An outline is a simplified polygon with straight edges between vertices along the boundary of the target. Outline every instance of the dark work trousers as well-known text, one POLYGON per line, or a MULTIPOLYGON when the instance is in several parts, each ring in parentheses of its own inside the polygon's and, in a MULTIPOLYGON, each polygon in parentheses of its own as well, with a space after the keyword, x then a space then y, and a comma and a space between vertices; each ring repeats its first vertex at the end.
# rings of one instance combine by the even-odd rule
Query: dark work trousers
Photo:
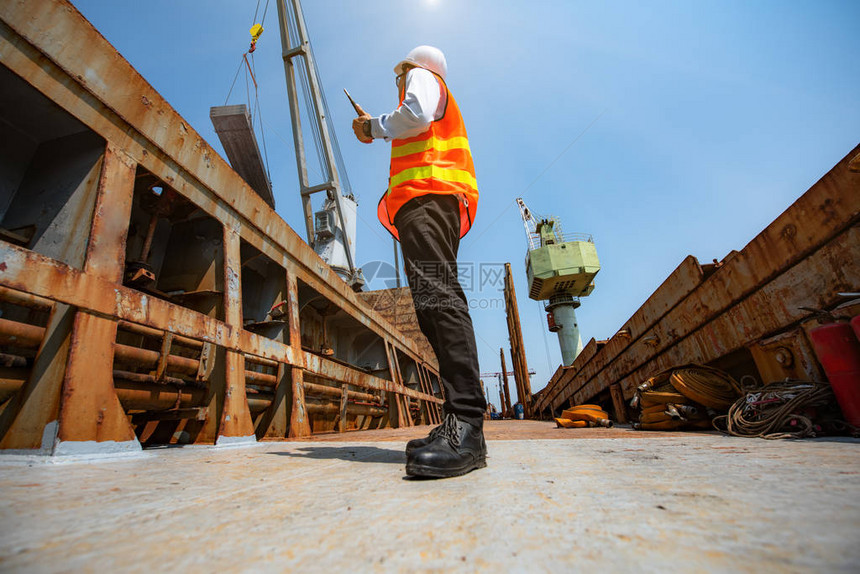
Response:
POLYGON ((426 336, 438 359, 441 381, 444 386, 446 400, 443 409, 446 414, 453 413, 466 422, 482 427, 486 403, 482 392, 475 337, 466 297, 458 280, 457 255, 459 244, 460 217, 458 201, 454 196, 429 194, 409 200, 396 214, 394 224, 399 233, 407 277, 421 331, 426 336))

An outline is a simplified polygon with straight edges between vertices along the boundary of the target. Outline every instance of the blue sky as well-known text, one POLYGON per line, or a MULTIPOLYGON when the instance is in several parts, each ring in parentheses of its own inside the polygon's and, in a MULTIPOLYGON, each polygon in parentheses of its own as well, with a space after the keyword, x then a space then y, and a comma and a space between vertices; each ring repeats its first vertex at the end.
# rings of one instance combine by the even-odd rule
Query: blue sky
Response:
MULTIPOLYGON (((352 187, 360 199, 357 262, 391 261, 391 241, 375 217, 376 202, 387 183, 389 145, 362 145, 351 136, 352 109, 341 91, 344 87, 374 116, 389 111, 396 105, 392 66, 417 44, 433 44, 446 52, 449 68, 449 85, 460 106, 469 133, 481 195, 476 225, 460 246, 461 265, 512 262, 529 365, 537 371, 531 388, 541 389, 561 361, 556 336, 547 332, 544 314, 527 296, 524 268, 525 237, 514 199, 521 195, 535 213, 560 216, 566 231, 593 234, 602 265, 594 291, 577 312, 583 340, 610 338, 688 253, 707 263, 745 245, 856 145, 860 137, 860 33, 860 1, 602 1, 376 0, 362 3, 339 0, 305 1, 305 17, 352 187)), ((74 4, 208 142, 222 151, 208 118, 209 106, 223 104, 249 37, 256 0, 73 0, 74 4)), ((265 135, 278 213, 302 235, 303 226, 274 0, 270 0, 264 32, 254 56, 265 135)), ((470 295, 478 308, 473 311, 482 371, 499 371, 498 349, 509 347, 500 292, 476 287, 470 295)), ((240 77, 229 103, 246 103, 244 80, 240 77)), ((499 403, 495 381, 487 380, 492 401, 499 403)))

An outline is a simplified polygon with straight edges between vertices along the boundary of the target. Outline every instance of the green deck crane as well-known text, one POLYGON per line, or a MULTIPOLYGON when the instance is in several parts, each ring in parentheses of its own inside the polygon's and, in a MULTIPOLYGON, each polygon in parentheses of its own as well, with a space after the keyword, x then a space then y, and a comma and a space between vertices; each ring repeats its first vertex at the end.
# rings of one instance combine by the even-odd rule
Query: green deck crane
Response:
POLYGON ((564 365, 570 365, 582 349, 582 344, 575 312, 581 304, 580 298, 590 295, 594 288, 594 277, 601 268, 592 236, 584 234, 564 234, 558 217, 536 218, 521 198, 517 198, 528 242, 528 249, 525 261, 530 299, 545 301, 544 307, 546 311, 549 330, 557 333, 564 365))

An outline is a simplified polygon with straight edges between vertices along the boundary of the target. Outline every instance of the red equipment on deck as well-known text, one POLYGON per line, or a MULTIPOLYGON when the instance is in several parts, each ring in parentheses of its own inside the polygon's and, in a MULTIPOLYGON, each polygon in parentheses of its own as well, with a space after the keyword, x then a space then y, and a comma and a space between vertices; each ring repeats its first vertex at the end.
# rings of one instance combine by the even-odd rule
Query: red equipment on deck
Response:
POLYGON ((810 336, 817 356, 826 374, 846 421, 853 426, 860 426, 860 341, 855 333, 860 329, 860 315, 851 320, 851 326, 847 323, 835 323, 823 325, 810 331, 810 336))

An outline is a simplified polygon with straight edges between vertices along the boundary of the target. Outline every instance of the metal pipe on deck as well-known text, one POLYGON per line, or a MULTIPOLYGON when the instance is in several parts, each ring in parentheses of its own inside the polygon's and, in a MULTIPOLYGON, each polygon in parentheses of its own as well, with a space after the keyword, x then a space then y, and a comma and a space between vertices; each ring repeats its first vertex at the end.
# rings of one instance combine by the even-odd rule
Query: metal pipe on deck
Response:
MULTIPOLYGON (((115 362, 122 364, 155 368, 161 356, 160 352, 120 344, 116 344, 114 356, 115 362)), ((171 354, 167 356, 167 367, 169 371, 193 375, 196 375, 199 367, 199 361, 195 359, 191 359, 171 354)))
POLYGON ((133 382, 166 385, 174 385, 180 387, 190 386, 197 388, 206 388, 206 383, 193 382, 189 383, 182 379, 166 376, 162 380, 158 380, 155 376, 146 374, 136 373, 115 369, 113 372, 114 379, 120 379, 133 382))
POLYGON ((5 367, 28 367, 29 364, 27 358, 22 356, 11 354, 4 353, 0 353, 0 366, 5 367))
MULTIPOLYGON (((333 397, 340 398, 342 394, 342 390, 340 388, 306 382, 304 382, 303 385, 306 393, 311 394, 319 394, 333 397)), ((348 399, 364 402, 378 402, 379 398, 374 395, 350 390, 348 393, 348 399)))
MULTIPOLYGON (((321 401, 314 399, 306 399, 307 410, 310 414, 333 415, 337 415, 341 412, 339 404, 334 402, 321 401)), ((354 415, 378 417, 387 414, 388 410, 382 406, 365 405, 347 404, 347 415, 354 415)))
POLYGON ((17 305, 33 309, 42 310, 46 311, 51 309, 53 302, 47 299, 31 294, 0 286, 0 300, 17 305))
POLYGON ((29 374, 29 369, 25 368, 9 367, 2 367, 0 370, 0 403, 2 403, 19 390, 26 380, 29 374))
MULTIPOLYGON (((125 410, 166 410, 176 408, 185 408, 201 406, 204 401, 208 390, 200 388, 180 387, 150 383, 135 382, 116 378, 114 382, 116 392, 121 404, 125 410)), ((272 395, 252 395, 247 398, 251 413, 259 412, 269 407, 272 401, 272 395)))
POLYGON ((45 328, 15 321, 0 318, 0 345, 21 348, 37 348, 44 337, 45 328))
MULTIPOLYGON (((118 329, 140 335, 153 338, 161 339, 165 336, 165 332, 160 330, 122 320, 118 321, 118 329)), ((202 349, 203 345, 202 341, 197 340, 173 334, 173 342, 197 350, 202 349)))

